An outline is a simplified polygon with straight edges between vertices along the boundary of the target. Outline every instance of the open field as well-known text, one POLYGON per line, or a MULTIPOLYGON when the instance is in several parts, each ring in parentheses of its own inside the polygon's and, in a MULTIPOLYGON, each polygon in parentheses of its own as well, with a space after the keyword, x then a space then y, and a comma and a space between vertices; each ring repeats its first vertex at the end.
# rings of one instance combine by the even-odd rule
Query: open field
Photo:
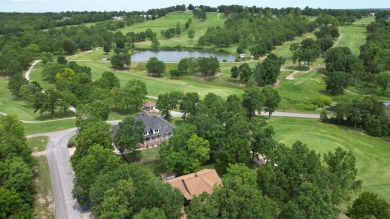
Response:
POLYGON ((366 25, 374 21, 374 17, 366 17, 350 25, 341 26, 339 30, 340 32, 343 36, 340 40, 336 47, 349 47, 352 52, 355 56, 360 54, 360 50, 359 49, 365 42, 365 41, 367 34, 366 29, 366 25))
POLYGON ((38 152, 45 151, 47 143, 48 143, 48 138, 47 136, 43 136, 41 137, 37 137, 29 138, 27 142, 30 148, 32 149, 33 153, 36 152, 38 152))
POLYGON ((367 191, 374 192, 380 195, 388 201, 390 201, 390 154, 389 149, 390 145, 388 141, 367 135, 358 130, 353 130, 346 127, 327 124, 311 119, 279 117, 273 117, 267 122, 274 127, 276 135, 276 140, 289 146, 298 140, 306 144, 309 148, 314 150, 322 155, 330 151, 334 151, 338 147, 352 151, 356 158, 356 164, 358 171, 358 178, 363 180, 363 185, 362 190, 367 191))

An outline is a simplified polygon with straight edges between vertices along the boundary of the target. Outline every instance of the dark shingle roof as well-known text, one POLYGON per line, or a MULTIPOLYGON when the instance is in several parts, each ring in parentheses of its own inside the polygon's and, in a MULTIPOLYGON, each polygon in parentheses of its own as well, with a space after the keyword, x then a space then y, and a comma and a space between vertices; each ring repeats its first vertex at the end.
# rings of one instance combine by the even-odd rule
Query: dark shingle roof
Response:
MULTIPOLYGON (((149 134, 154 132, 151 130, 159 129, 159 133, 154 135, 169 133, 172 133, 173 129, 173 127, 169 122, 162 118, 158 116, 148 115, 150 114, 145 113, 141 113, 133 116, 134 119, 138 120, 142 120, 145 125, 145 132, 149 130, 149 134)), ((114 136, 119 128, 119 124, 112 127, 112 132, 114 136)), ((152 134, 149 136, 153 136, 152 134)))

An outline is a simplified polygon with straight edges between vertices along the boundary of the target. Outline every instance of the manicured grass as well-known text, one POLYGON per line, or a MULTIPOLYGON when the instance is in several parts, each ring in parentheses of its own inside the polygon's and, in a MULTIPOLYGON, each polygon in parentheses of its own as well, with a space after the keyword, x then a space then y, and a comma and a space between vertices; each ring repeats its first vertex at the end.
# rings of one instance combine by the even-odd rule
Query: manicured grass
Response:
POLYGON ((34 182, 37 193, 36 198, 34 209, 34 218, 41 219, 55 219, 55 207, 53 194, 50 176, 49 168, 46 156, 41 156, 36 158, 36 165, 34 171, 35 172, 34 177, 34 182))
POLYGON ((61 120, 49 122, 41 123, 24 123, 25 133, 28 134, 33 134, 40 133, 57 131, 71 128, 75 127, 75 119, 68 119, 66 120, 61 120))
MULTIPOLYGON (((129 32, 134 32, 136 33, 144 31, 148 28, 151 28, 153 32, 157 32, 157 37, 162 47, 190 47, 195 46, 200 36, 204 34, 209 27, 223 26, 225 19, 223 14, 218 15, 218 13, 207 13, 207 18, 205 22, 198 19, 194 18, 192 12, 186 12, 184 13, 171 13, 164 17, 153 20, 149 20, 142 23, 138 23, 131 26, 128 26, 118 30, 125 34, 129 32), (182 31, 181 35, 179 37, 175 37, 168 39, 161 35, 161 30, 166 30, 172 27, 175 28, 177 22, 180 22, 182 31), (191 41, 189 40, 187 31, 185 31, 184 25, 190 17, 193 19, 191 26, 190 24, 190 29, 193 29, 195 32, 195 38, 191 41)), ((137 43, 136 46, 138 48, 151 48, 151 42, 149 41, 137 43)))
POLYGON ((343 34, 343 36, 340 40, 336 47, 349 47, 352 52, 355 56, 360 54, 360 50, 359 49, 366 41, 367 32, 366 31, 366 25, 370 23, 375 20, 371 17, 367 17, 369 18, 363 18, 360 20, 350 25, 342 26, 339 28, 340 34, 343 34))
POLYGON ((325 86, 323 75, 317 72, 312 71, 307 73, 299 73, 294 75, 294 80, 288 80, 284 77, 282 78, 278 88, 279 93, 282 98, 277 111, 304 111, 308 105, 312 103, 312 101, 318 96, 322 96, 327 94, 324 92, 325 86))
POLYGON ((32 149, 33 153, 36 152, 38 152, 45 151, 47 143, 48 143, 48 138, 47 136, 43 136, 41 137, 37 137, 29 138, 27 141, 28 144, 31 149, 32 149))
MULTIPOLYGON (((148 94, 156 97, 160 94, 176 90, 180 90, 185 93, 190 92, 197 92, 202 97, 206 95, 207 93, 212 92, 225 98, 231 94, 237 94, 239 95, 243 92, 238 83, 227 81, 227 82, 218 76, 211 78, 204 78, 196 75, 194 76, 185 76, 179 79, 171 79, 169 75, 160 78, 148 76, 144 63, 138 64, 139 63, 134 64, 130 70, 125 70, 119 71, 111 69, 110 63, 102 62, 83 62, 78 63, 92 68, 92 76, 93 80, 99 79, 104 71, 113 71, 120 81, 123 87, 127 81, 131 79, 137 79, 146 83, 148 94)), ((168 63, 166 68, 172 68, 168 63)), ((176 65, 175 63, 170 65, 176 65)))
POLYGON ((389 152, 390 143, 380 138, 373 137, 365 134, 358 130, 353 130, 346 127, 328 124, 312 119, 292 118, 284 117, 271 117, 268 123, 274 127, 276 135, 276 140, 289 146, 298 140, 306 144, 309 148, 314 150, 322 155, 330 151, 334 151, 338 147, 352 151, 356 159, 356 166, 358 170, 358 178, 363 181, 362 191, 369 191, 379 194, 388 201, 390 201, 390 150, 389 152))
POLYGON ((8 85, 8 80, 5 78, 0 78, 0 112, 3 112, 9 114, 13 114, 17 115, 19 119, 26 120, 33 120, 35 119, 35 115, 33 114, 33 110, 32 105, 21 99, 15 98, 11 93, 7 87, 8 85))
POLYGON ((41 76, 43 68, 44 69, 45 66, 46 65, 41 62, 37 64, 36 64, 34 68, 30 73, 30 80, 35 81, 36 81, 44 88, 50 88, 55 87, 55 85, 50 83, 47 81, 43 80, 42 75, 41 76))

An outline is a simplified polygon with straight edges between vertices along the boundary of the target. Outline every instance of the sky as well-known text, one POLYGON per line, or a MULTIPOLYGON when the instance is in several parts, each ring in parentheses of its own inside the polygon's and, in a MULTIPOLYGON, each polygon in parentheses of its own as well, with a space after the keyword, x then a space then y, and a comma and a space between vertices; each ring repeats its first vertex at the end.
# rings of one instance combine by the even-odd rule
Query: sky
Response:
POLYGON ((50 12, 73 11, 145 11, 152 8, 161 8, 180 4, 206 5, 210 6, 229 5, 235 4, 248 6, 267 7, 277 8, 288 7, 298 7, 303 8, 307 6, 314 8, 356 9, 365 8, 390 8, 390 0, 0 0, 0 12, 50 12))

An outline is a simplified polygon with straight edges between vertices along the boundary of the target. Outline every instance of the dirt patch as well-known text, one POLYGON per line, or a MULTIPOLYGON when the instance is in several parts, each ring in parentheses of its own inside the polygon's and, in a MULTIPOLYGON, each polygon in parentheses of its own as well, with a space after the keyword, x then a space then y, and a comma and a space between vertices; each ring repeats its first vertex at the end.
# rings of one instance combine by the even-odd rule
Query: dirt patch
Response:
POLYGON ((260 60, 264 60, 268 57, 267 56, 263 56, 258 59, 260 60))
POLYGON ((309 69, 309 70, 302 72, 304 71, 295 71, 290 74, 287 76, 286 75, 286 80, 294 80, 294 76, 299 73, 305 74, 308 73, 314 69, 312 68, 309 69))
POLYGON ((279 85, 281 81, 281 79, 278 79, 273 86, 275 89, 278 88, 279 85))

